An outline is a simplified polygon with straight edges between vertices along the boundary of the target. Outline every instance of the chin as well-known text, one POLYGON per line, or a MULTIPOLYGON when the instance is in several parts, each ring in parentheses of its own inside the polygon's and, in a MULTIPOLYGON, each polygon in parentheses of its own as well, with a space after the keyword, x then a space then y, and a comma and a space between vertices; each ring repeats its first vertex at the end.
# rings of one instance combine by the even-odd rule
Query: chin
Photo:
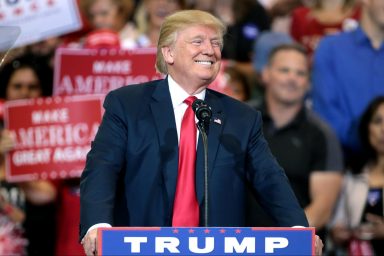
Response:
POLYGON ((209 80, 213 81, 216 77, 216 75, 210 74, 208 75, 200 75, 198 76, 200 79, 208 81, 209 80))
POLYGON ((201 78, 208 83, 212 83, 215 79, 217 77, 211 77, 207 78, 201 78))

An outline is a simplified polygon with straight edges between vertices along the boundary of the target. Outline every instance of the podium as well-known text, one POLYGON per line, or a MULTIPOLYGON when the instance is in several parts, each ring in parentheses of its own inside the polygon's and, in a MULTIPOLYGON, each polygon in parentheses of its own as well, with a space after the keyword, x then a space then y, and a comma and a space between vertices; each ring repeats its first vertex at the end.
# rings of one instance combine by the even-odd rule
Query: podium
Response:
POLYGON ((171 227, 117 227, 115 228, 102 228, 98 230, 98 255, 197 255, 293 255, 297 256, 302 255, 314 255, 315 228, 267 228, 237 227, 183 227, 179 228, 171 227))

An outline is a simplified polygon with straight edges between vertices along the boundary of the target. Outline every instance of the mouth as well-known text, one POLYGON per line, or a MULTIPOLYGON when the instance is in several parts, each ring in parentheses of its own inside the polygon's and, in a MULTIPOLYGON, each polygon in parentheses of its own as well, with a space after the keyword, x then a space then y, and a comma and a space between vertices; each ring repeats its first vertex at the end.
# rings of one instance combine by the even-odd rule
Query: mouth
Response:
POLYGON ((214 61, 202 61, 196 60, 195 63, 199 63, 198 64, 210 66, 214 64, 214 61))
POLYGON ((284 86, 284 87, 286 90, 295 92, 299 90, 300 90, 300 89, 296 83, 286 83, 284 86))

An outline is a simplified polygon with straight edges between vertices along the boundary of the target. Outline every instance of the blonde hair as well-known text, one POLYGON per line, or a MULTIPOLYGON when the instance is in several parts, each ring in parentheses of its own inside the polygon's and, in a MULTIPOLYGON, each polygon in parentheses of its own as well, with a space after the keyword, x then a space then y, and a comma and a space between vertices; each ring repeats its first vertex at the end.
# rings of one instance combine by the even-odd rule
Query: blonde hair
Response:
POLYGON ((219 34, 221 41, 221 45, 223 45, 223 37, 226 31, 225 25, 217 18, 210 13, 198 10, 183 10, 175 13, 167 17, 161 26, 159 38, 157 47, 156 66, 157 71, 163 74, 167 74, 168 72, 167 63, 166 63, 162 54, 162 48, 174 44, 176 40, 178 32, 188 27, 193 26, 199 25, 208 26, 216 30, 219 34))

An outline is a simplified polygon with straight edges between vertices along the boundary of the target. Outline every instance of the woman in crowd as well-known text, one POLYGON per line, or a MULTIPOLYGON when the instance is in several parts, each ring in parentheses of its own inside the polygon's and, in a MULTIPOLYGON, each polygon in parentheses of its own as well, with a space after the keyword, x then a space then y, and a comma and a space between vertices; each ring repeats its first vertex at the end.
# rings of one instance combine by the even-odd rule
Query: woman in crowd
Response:
POLYGON ((306 47, 311 57, 319 41, 323 36, 339 32, 353 29, 357 27, 360 14, 360 9, 358 5, 356 5, 355 0, 315 0, 311 6, 312 7, 305 6, 299 7, 294 10, 292 14, 292 19, 290 33, 295 40, 306 47))
MULTIPOLYGON (((0 137, 0 189, 1 195, 0 204, 1 212, 7 216, 7 218, 17 224, 23 223, 25 228, 25 233, 28 243, 27 255, 42 255, 53 254, 54 242, 54 207, 53 202, 56 196, 56 191, 52 183, 45 181, 38 181, 18 183, 10 183, 5 180, 5 154, 15 146, 10 131, 1 128, 0 137)), ((0 97, 7 101, 32 98, 48 95, 51 90, 50 87, 52 83, 52 70, 41 60, 29 55, 25 55, 17 58, 5 65, 0 72, 0 97)), ((17 239, 12 239, 13 242, 20 241, 21 237, 17 239)), ((16 226, 19 230, 22 226, 16 226)), ((21 234, 20 230, 17 234, 21 234)))
POLYGON ((362 167, 355 173, 346 173, 344 181, 344 187, 331 226, 331 236, 336 248, 336 252, 347 252, 351 255, 384 255, 384 212, 383 208, 384 200, 383 194, 384 184, 384 96, 380 96, 372 101, 362 116, 360 124, 360 137, 366 153, 362 167))
POLYGON ((134 10, 134 0, 83 0, 80 2, 81 8, 87 19, 91 28, 91 32, 88 35, 88 37, 96 36, 101 34, 100 38, 103 37, 112 37, 114 34, 119 41, 119 46, 125 49, 132 49, 138 46, 137 38, 138 36, 136 27, 131 20, 134 10))
POLYGON ((135 14, 135 19, 139 32, 138 43, 140 47, 155 47, 159 36, 160 28, 165 18, 166 17, 171 14, 186 7, 186 4, 184 0, 143 0, 138 7, 135 14))
POLYGON ((292 19, 292 15, 291 15, 293 10, 304 5, 304 1, 300 0, 278 0, 280 1, 275 1, 269 6, 268 11, 271 18, 271 31, 289 34, 291 21, 292 19))

